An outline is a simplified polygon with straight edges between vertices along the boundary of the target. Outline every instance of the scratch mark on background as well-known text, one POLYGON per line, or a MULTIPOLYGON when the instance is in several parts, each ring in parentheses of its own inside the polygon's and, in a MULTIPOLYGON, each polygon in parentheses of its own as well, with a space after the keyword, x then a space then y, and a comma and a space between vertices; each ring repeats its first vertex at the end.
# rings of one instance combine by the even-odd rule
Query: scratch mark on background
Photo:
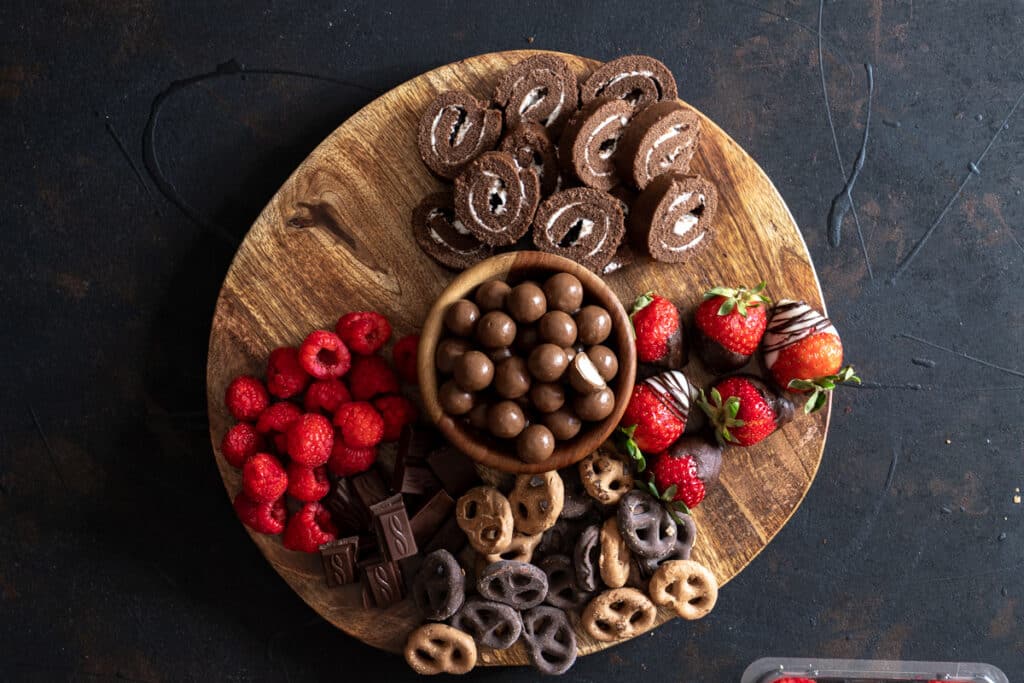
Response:
POLYGON ((375 94, 383 92, 377 89, 331 77, 284 69, 248 69, 233 59, 220 65, 213 71, 174 81, 153 99, 143 134, 143 157, 147 172, 160 193, 194 223, 210 232, 234 250, 240 241, 227 229, 215 221, 206 218, 183 198, 173 183, 168 179, 161 166, 156 146, 156 130, 162 108, 166 101, 183 90, 208 80, 243 74, 285 76, 321 81, 359 89, 375 94))
POLYGON ((935 349, 944 351, 955 355, 983 366, 988 367, 1013 376, 1024 378, 1024 371, 1008 368, 954 349, 936 344, 927 340, 905 333, 898 333, 894 337, 908 339, 925 345, 935 349))
POLYGON ((869 91, 868 95, 867 114, 861 148, 848 180, 832 116, 827 87, 822 46, 824 40, 822 27, 823 23, 824 0, 819 0, 817 44, 820 79, 827 120, 839 169, 845 184, 842 192, 833 199, 828 218, 828 240, 833 247, 838 247, 840 243, 842 223, 847 210, 852 210, 869 277, 873 282, 873 273, 864 241, 862 228, 852 199, 851 192, 865 160, 870 123, 871 105, 873 93, 873 75, 871 66, 866 64, 869 91))
POLYGON ((1023 90, 1006 116, 993 135, 988 144, 976 161, 970 163, 966 174, 958 187, 938 216, 921 237, 893 273, 889 280, 890 284, 894 284, 899 276, 907 269, 957 200, 973 176, 981 174, 980 166, 1002 131, 1008 128, 1008 121, 1013 115, 1024 98, 1023 90))
POLYGON ((55 454, 42 427, 35 410, 33 406, 29 404, 29 411, 33 421, 36 430, 45 448, 50 463, 63 489, 66 495, 69 491, 61 469, 59 465, 55 454))
POLYGON ((104 125, 107 132, 117 146, 121 154, 126 160, 137 179, 151 199, 156 199, 149 185, 146 181, 141 171, 128 151, 125 145, 113 126, 108 116, 104 116, 105 120, 104 125))
POLYGON ((900 440, 898 436, 892 447, 892 458, 889 467, 884 487, 884 491, 888 492, 890 490, 893 483, 899 459, 900 451, 900 440))

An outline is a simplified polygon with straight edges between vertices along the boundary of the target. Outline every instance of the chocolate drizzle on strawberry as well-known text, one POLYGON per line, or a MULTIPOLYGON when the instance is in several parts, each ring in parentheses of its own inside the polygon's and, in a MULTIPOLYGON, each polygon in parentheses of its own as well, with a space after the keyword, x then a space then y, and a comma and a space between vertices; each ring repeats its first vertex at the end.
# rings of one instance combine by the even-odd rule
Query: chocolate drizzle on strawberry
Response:
POLYGON ((765 353, 777 352, 815 333, 828 330, 835 331, 832 321, 802 301, 782 300, 774 307, 765 335, 765 342, 764 349, 765 353))
POLYGON ((685 423, 689 414, 691 400, 692 388, 686 376, 681 371, 669 371, 644 380, 657 397, 670 411, 676 418, 685 423))

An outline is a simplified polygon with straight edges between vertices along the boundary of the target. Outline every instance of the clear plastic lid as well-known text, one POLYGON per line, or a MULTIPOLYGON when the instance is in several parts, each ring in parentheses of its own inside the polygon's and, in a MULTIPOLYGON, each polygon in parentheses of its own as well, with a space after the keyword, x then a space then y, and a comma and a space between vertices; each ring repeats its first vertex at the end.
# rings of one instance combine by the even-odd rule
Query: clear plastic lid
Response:
POLYGON ((911 682, 972 683, 1009 683, 1006 675, 994 666, 978 663, 813 659, 789 658, 764 658, 756 661, 747 668, 741 679, 741 683, 852 683, 887 683, 895 681, 911 682))

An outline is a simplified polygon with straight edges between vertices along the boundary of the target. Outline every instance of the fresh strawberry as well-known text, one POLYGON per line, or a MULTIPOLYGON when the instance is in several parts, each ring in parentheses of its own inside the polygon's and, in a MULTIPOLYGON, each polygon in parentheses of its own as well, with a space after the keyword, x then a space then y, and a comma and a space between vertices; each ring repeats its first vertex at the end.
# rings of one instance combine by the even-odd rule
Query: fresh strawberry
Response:
POLYGON ((663 297, 648 292, 636 298, 630 315, 635 332, 637 355, 637 361, 659 365, 673 369, 681 368, 686 364, 687 358, 679 312, 675 305, 663 297))
POLYGON ((842 367, 843 349, 839 334, 831 320, 801 301, 781 300, 772 311, 764 338, 764 362, 779 387, 785 390, 810 394, 804 407, 806 413, 814 412, 825 405, 828 393, 838 384, 846 382, 860 383, 851 366, 842 367))
POLYGON ((658 455, 652 469, 657 490, 661 492, 658 497, 671 503, 682 502, 686 507, 680 511, 686 512, 700 503, 705 497, 706 489, 717 481, 722 461, 722 449, 697 437, 684 437, 675 442, 669 450, 658 455))
POLYGON ((634 387, 630 400, 619 425, 628 432, 624 433, 627 438, 625 447, 633 457, 633 446, 641 452, 658 453, 668 448, 684 431, 690 407, 692 388, 685 375, 679 371, 668 371, 647 379, 634 387))
POLYGON ((720 373, 738 369, 748 362, 760 343, 766 327, 769 299, 762 294, 767 283, 762 282, 754 289, 714 287, 704 294, 704 300, 697 308, 695 319, 699 342, 699 352, 702 360, 713 372, 720 373))
POLYGON ((730 444, 744 446, 756 444, 771 434, 779 427, 793 418, 794 405, 787 399, 774 393, 759 378, 748 375, 737 375, 722 380, 713 386, 710 392, 710 401, 702 392, 698 404, 707 414, 715 430, 718 442, 723 445, 730 444))

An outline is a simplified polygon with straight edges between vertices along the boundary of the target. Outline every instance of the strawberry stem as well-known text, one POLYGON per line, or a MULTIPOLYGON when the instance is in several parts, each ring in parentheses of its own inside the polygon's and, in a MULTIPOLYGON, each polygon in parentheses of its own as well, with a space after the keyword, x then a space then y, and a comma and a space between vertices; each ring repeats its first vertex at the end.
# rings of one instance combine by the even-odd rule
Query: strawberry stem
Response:
POLYGON ((788 383, 787 388, 811 392, 804 406, 804 412, 808 414, 818 411, 826 404, 828 394, 841 384, 861 384, 861 379, 855 374, 852 366, 847 366, 835 374, 812 379, 793 379, 788 383))
POLYGON ((617 449, 622 453, 629 456, 634 462, 638 472, 643 472, 646 468, 646 459, 635 440, 632 438, 638 425, 633 425, 629 427, 620 427, 615 433, 615 444, 617 449))
POLYGON ((723 446, 729 443, 737 443, 738 439, 730 432, 730 427, 741 427, 745 425, 744 421, 736 418, 740 407, 740 400, 738 396, 731 396, 723 402, 720 392, 714 386, 710 392, 710 402, 701 389, 697 404, 707 415, 713 426, 717 442, 723 446))
POLYGON ((756 307, 763 304, 770 305, 771 301, 763 292, 766 287, 766 281, 762 280, 756 287, 749 289, 742 287, 736 288, 716 287, 709 290, 703 296, 705 301, 719 296, 724 299, 716 313, 720 316, 730 315, 735 309, 741 316, 746 317, 748 307, 756 307))

